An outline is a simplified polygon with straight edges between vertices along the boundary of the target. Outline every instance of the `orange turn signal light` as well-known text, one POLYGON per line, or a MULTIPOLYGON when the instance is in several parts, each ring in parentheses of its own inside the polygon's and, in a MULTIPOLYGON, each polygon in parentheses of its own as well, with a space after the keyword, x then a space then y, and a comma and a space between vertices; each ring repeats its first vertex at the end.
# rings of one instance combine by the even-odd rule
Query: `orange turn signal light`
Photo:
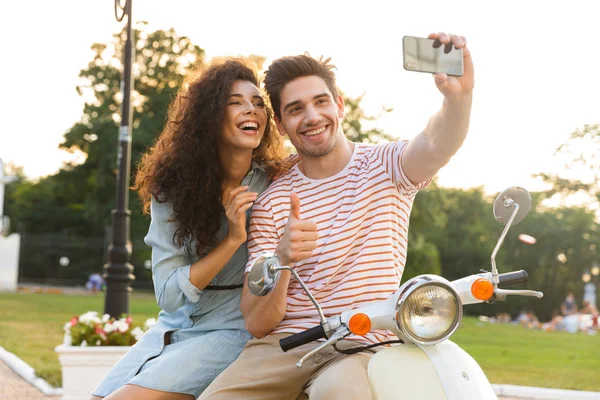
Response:
POLYGON ((471 292, 474 298, 478 300, 485 301, 489 300, 494 294, 494 288, 492 283, 488 280, 484 278, 479 278, 473 282, 471 288, 471 292))
POLYGON ((348 323, 348 327, 351 332, 356 335, 364 335, 371 330, 371 323, 370 319, 366 314, 362 313, 358 313, 353 315, 350 319, 348 323))

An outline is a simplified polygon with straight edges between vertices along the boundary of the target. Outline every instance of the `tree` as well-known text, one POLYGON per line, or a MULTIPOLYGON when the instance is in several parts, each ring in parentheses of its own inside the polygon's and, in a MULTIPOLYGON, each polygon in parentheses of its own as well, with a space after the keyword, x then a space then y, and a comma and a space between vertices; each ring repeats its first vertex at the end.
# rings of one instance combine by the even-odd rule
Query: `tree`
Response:
POLYGON ((552 189, 547 192, 546 197, 550 197, 556 194, 566 197, 575 194, 583 194, 588 200, 586 205, 596 210, 600 209, 600 124, 587 124, 570 134, 569 139, 556 150, 556 156, 567 159, 564 173, 559 175, 541 173, 536 175, 552 185, 552 189), (574 179, 575 174, 580 177, 584 175, 584 179, 574 179))
MULTIPOLYGON (((120 84, 122 67, 120 61, 125 32, 115 35, 111 45, 95 44, 91 47, 96 54, 86 69, 79 74, 84 83, 77 88, 79 93, 92 99, 86 102, 81 120, 67 131, 60 147, 73 151, 81 151, 88 156, 83 164, 66 166, 65 170, 81 170, 86 180, 79 180, 80 189, 86 187, 82 207, 86 212, 86 219, 92 222, 95 232, 103 232, 104 226, 110 223, 110 211, 114 206, 117 152, 117 140, 121 98, 120 84)), ((140 29, 134 29, 136 48, 132 102, 133 106, 132 165, 137 165, 141 155, 151 144, 162 129, 169 104, 191 69, 203 63, 204 51, 184 36, 178 36, 173 29, 148 33, 140 29)), ((136 193, 130 193, 130 201, 132 237, 140 237, 147 230, 147 222, 140 218, 140 206, 136 193)))
POLYGON ((494 245, 496 236, 493 232, 496 227, 492 214, 490 201, 483 193, 482 188, 471 189, 467 190, 442 188, 434 184, 416 196, 409 234, 409 246, 411 241, 415 242, 415 236, 422 236, 432 243, 439 253, 439 271, 446 279, 453 280, 478 272, 482 268, 488 268, 490 255, 494 245))
MULTIPOLYGON (((60 147, 86 156, 82 164, 67 164, 55 175, 43 178, 38 182, 22 181, 15 185, 8 200, 15 223, 21 225, 27 233, 22 244, 43 247, 24 251, 21 266, 25 276, 58 278, 76 275, 83 278, 92 271, 97 271, 105 262, 106 242, 104 238, 115 203, 117 163, 118 125, 120 121, 122 54, 125 31, 115 35, 110 44, 93 44, 94 58, 80 74, 82 84, 77 87, 78 93, 86 99, 81 119, 66 132, 60 147), (72 260, 86 259, 85 266, 74 261, 66 268, 55 270, 59 253, 70 253, 72 260), (85 236, 93 249, 77 246, 75 236, 85 236), (49 234, 50 242, 36 243, 32 234, 49 234), (103 251, 95 251, 99 247, 104 247, 103 251)), ((205 52, 186 37, 178 35, 173 29, 148 33, 142 24, 134 30, 136 53, 132 96, 133 112, 132 157, 132 174, 141 155, 151 144, 162 129, 169 104, 191 69, 202 64, 205 52)), ((149 279, 149 272, 143 268, 144 260, 150 258, 149 250, 142 241, 149 224, 148 218, 142 215, 139 201, 136 193, 130 193, 131 233, 134 251, 132 258, 136 277, 149 279)), ((255 57, 254 61, 259 62, 261 57, 255 57)))
MULTIPOLYGON (((345 105, 345 114, 342 123, 342 127, 345 134, 348 139, 354 142, 367 143, 378 143, 384 141, 392 141, 394 138, 380 129, 376 128, 365 128, 363 125, 371 123, 377 120, 382 115, 371 116, 367 116, 361 106, 364 94, 355 98, 349 97, 342 93, 345 105)), ((384 108, 381 112, 386 113, 393 111, 390 108, 384 108)))
POLYGON ((422 274, 442 274, 442 262, 439 247, 434 242, 434 236, 432 232, 444 230, 447 222, 446 215, 442 211, 444 199, 444 193, 434 180, 428 188, 417 194, 414 203, 410 218, 410 226, 408 234, 407 260, 402 278, 403 281, 422 274))
POLYGON ((541 193, 533 193, 534 205, 538 205, 523 222, 515 227, 507 237, 503 249, 503 262, 501 272, 524 269, 529 272, 528 288, 545 292, 543 300, 532 298, 514 298, 509 301, 514 304, 521 304, 521 309, 534 310, 539 317, 548 320, 555 309, 558 309, 568 290, 574 290, 577 300, 581 302, 583 287, 582 274, 597 260, 600 235, 594 213, 585 207, 571 207, 545 208, 540 206, 540 202, 545 196, 541 193), (538 240, 534 246, 524 244, 518 240, 518 233, 528 233, 538 240))

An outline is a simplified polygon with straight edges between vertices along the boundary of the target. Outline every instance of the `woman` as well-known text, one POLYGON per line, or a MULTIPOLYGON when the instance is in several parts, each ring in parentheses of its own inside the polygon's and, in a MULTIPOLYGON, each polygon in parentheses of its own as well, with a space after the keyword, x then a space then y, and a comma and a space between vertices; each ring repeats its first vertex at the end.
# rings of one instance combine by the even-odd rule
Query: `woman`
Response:
POLYGON ((123 399, 192 399, 198 397, 207 385, 239 355, 250 335, 246 332, 239 306, 245 264, 247 259, 246 226, 250 208, 257 197, 268 185, 269 177, 279 173, 283 167, 283 147, 280 137, 272 127, 271 113, 260 94, 255 73, 240 60, 229 59, 206 68, 199 78, 181 91, 170 109, 166 127, 155 144, 142 159, 135 183, 145 207, 153 217, 145 241, 152 248, 153 278, 157 300, 161 310, 158 321, 107 375, 95 390, 92 398, 123 399))

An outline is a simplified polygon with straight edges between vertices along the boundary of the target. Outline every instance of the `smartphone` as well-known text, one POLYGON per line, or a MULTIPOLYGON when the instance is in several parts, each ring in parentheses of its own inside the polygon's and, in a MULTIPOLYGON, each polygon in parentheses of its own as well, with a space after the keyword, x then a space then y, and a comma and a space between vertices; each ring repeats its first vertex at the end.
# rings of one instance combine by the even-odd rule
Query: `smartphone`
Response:
POLYGON ((442 45, 436 48, 434 46, 435 40, 431 39, 409 36, 403 36, 403 60, 404 68, 409 71, 432 73, 445 73, 450 76, 463 76, 463 49, 456 50, 453 46, 448 52, 448 46, 442 45))

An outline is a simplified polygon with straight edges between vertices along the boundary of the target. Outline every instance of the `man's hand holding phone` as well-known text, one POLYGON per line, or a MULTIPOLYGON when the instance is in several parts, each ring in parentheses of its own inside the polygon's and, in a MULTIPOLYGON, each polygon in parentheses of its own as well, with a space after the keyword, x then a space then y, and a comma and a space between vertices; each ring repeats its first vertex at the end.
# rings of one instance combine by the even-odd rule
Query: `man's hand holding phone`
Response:
POLYGON ((474 70, 470 52, 466 45, 466 40, 465 36, 451 35, 444 33, 432 33, 427 37, 434 40, 433 48, 444 48, 444 53, 449 53, 456 50, 461 50, 462 54, 462 58, 463 72, 462 76, 454 76, 441 72, 437 72, 434 76, 436 85, 445 98, 455 98, 472 92, 474 85, 474 70))
POLYGON ((466 39, 462 36, 448 34, 441 32, 430 34, 426 39, 412 36, 404 36, 403 41, 403 49, 404 67, 407 71, 434 73, 436 86, 445 97, 451 99, 459 97, 464 94, 470 94, 474 85, 474 71, 470 53, 466 45, 466 39))

